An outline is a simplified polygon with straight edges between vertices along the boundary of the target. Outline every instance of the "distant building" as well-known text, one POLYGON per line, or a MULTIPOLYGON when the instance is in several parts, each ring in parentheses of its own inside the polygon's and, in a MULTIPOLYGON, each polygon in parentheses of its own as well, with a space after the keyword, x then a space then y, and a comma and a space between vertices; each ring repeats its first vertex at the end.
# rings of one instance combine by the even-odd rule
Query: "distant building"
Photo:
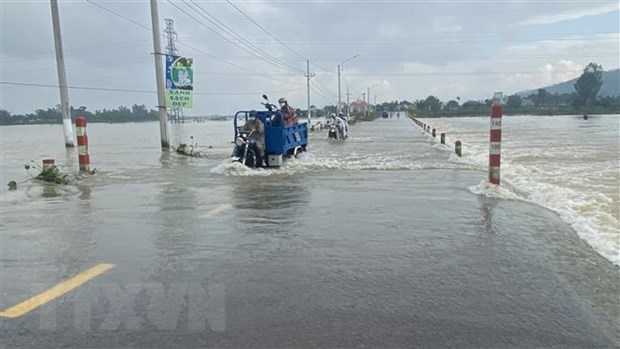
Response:
POLYGON ((350 103, 350 111, 353 113, 361 113, 365 112, 367 108, 367 104, 365 101, 361 100, 358 99, 350 103))
POLYGON ((523 99, 522 98, 521 106, 524 108, 534 108, 535 104, 533 101, 527 98, 523 99))

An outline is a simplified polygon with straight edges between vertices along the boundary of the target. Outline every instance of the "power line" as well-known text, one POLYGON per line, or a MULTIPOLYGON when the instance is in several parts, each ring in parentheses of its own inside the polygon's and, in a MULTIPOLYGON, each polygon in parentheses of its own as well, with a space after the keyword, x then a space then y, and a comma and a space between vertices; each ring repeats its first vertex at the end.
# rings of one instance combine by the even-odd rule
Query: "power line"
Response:
MULTIPOLYGON (((552 54, 518 55, 495 55, 473 56, 443 55, 421 56, 406 55, 378 56, 365 56, 365 62, 390 62, 411 61, 427 59, 432 60, 444 58, 448 57, 452 60, 520 60, 548 58, 563 58, 568 55, 559 53, 557 54, 552 54)), ((614 57, 618 56, 618 52, 603 52, 601 53, 594 53, 572 54, 569 57, 614 57)), ((234 56, 229 59, 248 61, 252 61, 254 57, 248 56, 234 56)), ((324 61, 332 61, 338 59, 338 57, 318 57, 319 60, 324 61)))
MULTIPOLYGON (((84 90, 115 92, 121 92, 144 93, 154 94, 157 91, 151 90, 121 89, 117 88, 92 87, 85 86, 66 86, 67 89, 84 90)), ((301 88, 283 90, 264 92, 205 92, 201 93, 195 92, 192 94, 199 95, 231 96, 242 95, 257 95, 265 93, 278 93, 293 92, 304 89, 305 87, 301 88)), ((36 87, 59 88, 59 85, 47 84, 24 83, 0 81, 0 84, 5 85, 21 86, 36 87)))
POLYGON ((318 90, 317 90, 311 86, 311 91, 312 91, 325 99, 330 100, 334 99, 332 98, 331 98, 327 96, 326 96, 318 90))
POLYGON ((309 60, 305 56, 293 49, 287 45, 261 25, 244 12, 242 10, 229 0, 225 1, 230 5, 242 15, 247 19, 254 24, 264 32, 286 48, 302 59, 305 60, 309 60))
POLYGON ((322 67, 322 66, 312 62, 309 63, 320 69, 324 71, 329 73, 334 74, 336 74, 331 71, 332 70, 328 70, 327 68, 322 67))
MULTIPOLYGON (((180 41, 177 41, 178 44, 182 45, 198 52, 202 53, 206 56, 236 68, 253 73, 253 74, 272 80, 287 83, 289 84, 302 86, 302 84, 292 82, 285 80, 272 77, 263 73, 259 73, 252 70, 228 61, 220 57, 209 54, 204 51, 180 41)), ((151 29, 120 14, 90 0, 87 0, 87 2, 103 9, 110 13, 128 21, 146 30, 151 31, 151 29)))
MULTIPOLYGON (((190 0, 194 5, 207 15, 209 16, 209 18, 203 17, 213 24, 217 26, 221 30, 238 39, 244 44, 248 46, 254 50, 249 51, 253 54, 253 52, 256 51, 264 55, 277 64, 288 67, 294 71, 305 72, 281 60, 260 48, 237 33, 229 27, 224 23, 219 20, 214 16, 193 0, 190 0), (212 20, 208 19, 211 18, 212 20)), ((266 59, 260 55, 255 55, 257 58, 266 59)))
POLYGON ((264 73, 257 72, 252 70, 228 61, 216 56, 210 54, 200 49, 193 46, 187 44, 181 41, 177 41, 178 44, 186 47, 193 50, 201 53, 206 56, 220 61, 223 63, 236 68, 252 73, 253 75, 263 77, 268 79, 293 85, 303 86, 303 84, 299 83, 292 82, 287 80, 277 78, 271 75, 268 75, 264 73))
POLYGON ((105 7, 97 3, 90 0, 86 0, 87 2, 96 6, 106 11, 124 19, 136 25, 149 31, 153 30, 151 28, 143 25, 136 21, 132 20, 132 19, 125 16, 105 7))
MULTIPOLYGON (((349 77, 353 76, 356 77, 362 77, 366 78, 371 77, 375 77, 392 76, 399 77, 422 76, 466 76, 471 75, 475 76, 479 75, 486 76, 494 76, 510 74, 540 74, 545 72, 537 71, 511 71, 495 72, 489 71, 485 72, 479 71, 460 71, 447 72, 441 71, 443 72, 431 72, 427 73, 417 72, 379 72, 375 74, 348 74, 349 77)), ((573 71, 561 70, 553 70, 548 73, 573 73, 573 71)))
MULTIPOLYGON (((242 47, 242 46, 226 37, 207 25, 202 21, 191 14, 182 8, 178 6, 171 0, 167 0, 168 4, 169 3, 178 10, 182 12, 186 15, 191 18, 199 24, 227 42, 244 51, 249 51, 252 55, 265 61, 279 68, 287 70, 291 70, 286 63, 281 63, 276 60, 272 59, 268 59, 257 54, 253 52, 253 49, 248 50, 247 47, 242 47)), ((198 12, 188 4, 184 2, 182 3, 184 4, 195 12, 198 12)), ((200 13, 197 13, 212 23, 215 23, 209 19, 204 15, 200 13)))
MULTIPOLYGON (((145 58, 134 58, 130 59, 124 59, 123 62, 110 62, 106 59, 106 63, 94 63, 94 68, 107 67, 111 66, 126 65, 130 63, 144 62, 145 58)), ((43 67, 41 68, 37 68, 22 70, 11 70, 3 75, 6 77, 18 74, 24 74, 37 72, 44 71, 48 71, 51 69, 48 67, 43 67)), ((72 71, 88 69, 93 69, 93 65, 83 65, 85 64, 73 66, 69 65, 67 67, 67 71, 72 71)))
MULTIPOLYGON (((439 44, 450 43, 451 45, 463 43, 469 43, 526 42, 562 41, 597 40, 613 40, 617 39, 618 32, 599 32, 601 33, 583 34, 572 34, 575 37, 566 37, 572 35, 566 33, 562 33, 565 37, 556 38, 551 37, 531 38, 516 38, 512 39, 501 38, 489 40, 476 39, 479 38, 484 38, 484 35, 461 36, 453 36, 440 38, 434 37, 414 37, 392 38, 370 39, 335 39, 329 38, 323 39, 301 40, 293 40, 287 41, 289 45, 344 45, 353 44, 355 45, 364 44, 439 44), (578 35, 616 35, 616 37, 609 36, 591 37, 578 37, 578 35), (467 38, 472 38, 472 40, 462 40, 467 38)), ((194 41, 198 41, 207 43, 212 41, 210 39, 197 37, 189 37, 188 39, 194 41)), ((265 44, 272 43, 272 41, 262 40, 255 39, 255 42, 265 44)))
POLYGON ((321 87, 322 90, 327 93, 336 97, 336 94, 328 87, 327 86, 319 76, 317 74, 316 79, 317 86, 321 87))
POLYGON ((329 98, 319 87, 314 81, 311 81, 310 86, 310 90, 321 96, 325 98, 329 98))

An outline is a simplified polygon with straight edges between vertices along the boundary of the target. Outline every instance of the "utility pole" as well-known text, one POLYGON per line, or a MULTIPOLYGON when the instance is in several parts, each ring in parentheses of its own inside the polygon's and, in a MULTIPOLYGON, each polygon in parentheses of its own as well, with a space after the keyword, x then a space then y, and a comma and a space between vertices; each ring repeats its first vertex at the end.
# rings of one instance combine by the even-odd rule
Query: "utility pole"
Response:
POLYGON ((370 87, 368 87, 367 92, 367 116, 370 112, 370 87))
MULTIPOLYGON (((362 99, 365 103, 366 101, 366 93, 362 93, 362 99)), ((367 116, 368 107, 366 104, 366 114, 367 116)))
POLYGON ((51 6, 53 30, 55 46, 57 69, 59 84, 61 104, 60 105, 63 122, 65 146, 68 148, 70 147, 74 147, 73 134, 73 127, 70 112, 70 107, 68 93, 63 51, 57 0, 50 0, 51 6))
POLYGON ((338 99, 337 114, 339 115, 341 111, 341 84, 340 79, 341 75, 340 68, 341 67, 339 63, 338 66, 338 99))
MULTIPOLYGON (((178 53, 175 43, 178 37, 176 32, 174 28, 174 20, 167 18, 165 18, 166 27, 163 32, 165 36, 167 41, 166 50, 166 55, 173 55, 177 57, 178 53)), ((173 108, 171 113, 174 122, 178 123, 184 121, 183 108, 173 108)))
POLYGON ((350 103, 349 98, 351 94, 350 92, 349 94, 349 86, 347 83, 347 94, 346 92, 347 100, 347 108, 346 106, 347 113, 346 115, 348 119, 350 116, 350 103))
POLYGON ((170 149, 170 144, 168 134, 167 112, 165 104, 164 79, 164 73, 161 58, 161 54, 160 31, 158 13, 157 0, 150 0, 152 27, 154 50, 154 54, 156 77, 158 104, 157 106, 160 119, 160 133, 162 150, 167 151, 170 149))
POLYGON ((307 60, 307 72, 305 75, 307 78, 307 103, 308 107, 307 112, 308 125, 311 125, 311 111, 310 106, 311 108, 310 99, 310 79, 315 76, 315 74, 311 74, 309 68, 309 60, 307 60))
POLYGON ((337 110, 339 115, 341 111, 341 84, 340 80, 341 76, 341 70, 346 62, 347 62, 360 56, 359 55, 359 54, 356 55, 351 57, 341 62, 338 66, 338 103, 337 110))

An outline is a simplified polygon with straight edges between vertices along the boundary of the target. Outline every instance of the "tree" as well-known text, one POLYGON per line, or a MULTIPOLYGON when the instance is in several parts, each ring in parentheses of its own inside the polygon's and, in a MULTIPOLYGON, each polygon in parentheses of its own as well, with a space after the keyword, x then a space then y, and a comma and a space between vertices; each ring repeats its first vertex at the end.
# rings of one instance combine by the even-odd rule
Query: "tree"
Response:
POLYGON ((458 102, 454 100, 451 100, 445 105, 444 110, 449 111, 456 110, 460 107, 459 106, 458 102))
POLYGON ((544 89, 538 89, 535 99, 535 103, 538 108, 543 107, 547 101, 548 95, 547 91, 544 89))
POLYGON ((416 104, 417 108, 426 111, 437 112, 441 110, 442 108, 442 104, 443 104, 437 97, 430 95, 423 101, 418 101, 416 104))
POLYGON ((6 125, 10 124, 11 120, 11 113, 5 110, 0 110, 0 125, 6 125))
POLYGON ((577 97, 574 104, 578 107, 583 107, 587 110, 589 105, 593 104, 595 102, 603 82, 602 77, 603 69, 601 65, 592 62, 587 65, 582 74, 574 85, 574 87, 577 93, 577 97))
POLYGON ((466 101, 462 106, 461 108, 464 110, 474 111, 477 110, 484 110, 485 105, 477 101, 466 101))
POLYGON ((512 109, 517 109, 521 107, 522 101, 521 97, 519 95, 515 94, 513 95, 512 95, 507 98, 506 107, 512 109))

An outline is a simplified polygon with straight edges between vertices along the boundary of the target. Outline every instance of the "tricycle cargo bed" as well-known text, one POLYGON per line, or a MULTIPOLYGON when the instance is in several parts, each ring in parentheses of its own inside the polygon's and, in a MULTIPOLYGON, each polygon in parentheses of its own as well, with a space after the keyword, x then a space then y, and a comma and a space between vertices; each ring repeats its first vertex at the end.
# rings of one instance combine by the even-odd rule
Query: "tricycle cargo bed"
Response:
POLYGON ((299 124, 277 127, 270 125, 265 128, 265 150, 267 154, 292 154, 295 148, 301 147, 304 151, 307 145, 308 131, 306 123, 299 123, 299 124))

